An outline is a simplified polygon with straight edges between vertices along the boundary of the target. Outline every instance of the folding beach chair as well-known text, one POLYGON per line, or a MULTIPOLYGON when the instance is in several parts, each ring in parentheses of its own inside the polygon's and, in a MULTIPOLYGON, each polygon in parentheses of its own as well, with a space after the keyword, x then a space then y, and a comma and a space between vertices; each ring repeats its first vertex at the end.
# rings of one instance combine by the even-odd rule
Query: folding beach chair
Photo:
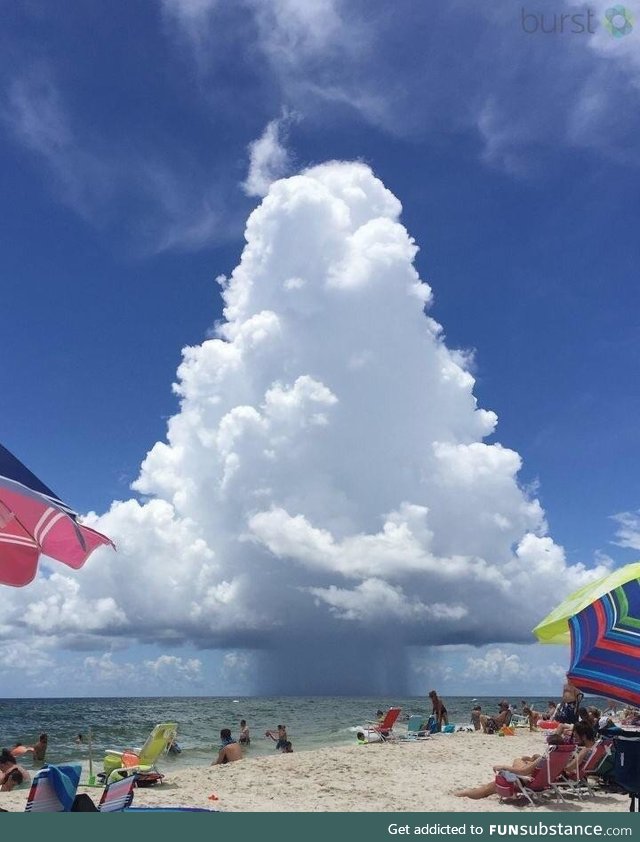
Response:
POLYGON ((123 778, 115 780, 108 784, 103 791, 100 801, 97 808, 98 812, 116 812, 123 811, 131 805, 134 795, 133 791, 136 781, 136 773, 123 778))
POLYGON ((575 766, 571 763, 565 768, 564 775, 554 785, 564 790, 570 794, 574 794, 581 798, 585 795, 595 795, 595 789, 589 778, 597 775, 606 760, 611 757, 613 749, 613 741, 600 737, 596 742, 582 764, 577 764, 577 753, 575 766))
POLYGON ((375 723, 369 722, 365 731, 368 738, 375 737, 382 741, 387 741, 397 739, 393 732, 393 727, 399 716, 401 711, 401 707, 390 707, 387 712, 383 720, 375 723))
POLYGON ((80 778, 81 768, 80 764, 69 764, 57 765, 49 764, 39 771, 34 777, 28 794, 25 808, 25 812, 70 812, 73 803, 80 778))
POLYGON ((495 779, 496 791, 502 801, 507 799, 525 797, 531 806, 536 806, 537 797, 545 792, 555 794, 556 800, 565 801, 555 783, 575 753, 575 746, 569 745, 561 745, 549 746, 547 753, 540 757, 534 771, 531 776, 524 776, 508 771, 498 771, 495 779))
POLYGON ((407 732, 403 739, 411 740, 426 739, 430 736, 426 728, 423 727, 424 721, 423 715, 419 714, 410 715, 407 725, 407 732))
POLYGON ((125 767, 141 774, 153 774, 159 783, 162 779, 162 775, 158 772, 156 764, 160 757, 166 752, 170 742, 177 737, 177 723, 163 723, 155 726, 141 749, 135 751, 131 749, 119 750, 107 750, 104 759, 104 770, 105 784, 110 781, 115 772, 121 771, 125 767))

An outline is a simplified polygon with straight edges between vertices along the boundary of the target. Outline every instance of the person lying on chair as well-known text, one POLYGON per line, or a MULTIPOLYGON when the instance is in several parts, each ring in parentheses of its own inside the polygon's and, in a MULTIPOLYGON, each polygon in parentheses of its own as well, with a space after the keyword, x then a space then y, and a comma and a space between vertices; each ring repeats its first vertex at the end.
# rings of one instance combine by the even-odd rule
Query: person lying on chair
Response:
MULTIPOLYGON (((516 758, 512 761, 511 765, 497 764, 493 766, 493 772, 511 772, 521 777, 528 777, 533 774, 541 757, 538 753, 531 756, 524 756, 516 758)), ((478 800, 489 796, 496 793, 495 777, 491 782, 477 787, 460 790, 453 794, 458 797, 465 797, 478 800)), ((562 745, 564 741, 559 735, 551 735, 547 740, 548 745, 562 745)), ((569 755, 567 760, 569 763, 569 755)), ((575 764, 575 757, 573 761, 575 764)))

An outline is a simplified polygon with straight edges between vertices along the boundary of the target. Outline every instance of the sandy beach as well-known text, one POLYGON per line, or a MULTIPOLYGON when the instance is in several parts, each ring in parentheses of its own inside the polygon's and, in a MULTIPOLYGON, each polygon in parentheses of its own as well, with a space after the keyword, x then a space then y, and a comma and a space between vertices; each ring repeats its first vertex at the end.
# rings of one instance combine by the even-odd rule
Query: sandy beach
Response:
MULTIPOLYGON (((514 757, 544 751, 544 735, 523 730, 510 737, 472 733, 442 734, 423 741, 400 741, 393 743, 331 747, 296 753, 250 758, 225 766, 169 770, 162 786, 136 789, 133 806, 170 805, 216 808, 227 812, 396 812, 465 811, 510 812, 534 809, 511 803, 500 803, 497 796, 475 801, 456 797, 453 792, 460 787, 482 784, 492 779, 491 765, 502 761, 510 762, 514 757), (209 800, 214 793, 218 800, 209 800)), ((628 811, 628 796, 601 793, 588 799, 569 798, 565 804, 548 798, 545 802, 544 811, 628 811)), ((0 794, 0 806, 10 811, 23 811, 27 793, 22 791, 0 794)), ((80 787, 78 792, 86 792, 97 802, 101 789, 80 787)))

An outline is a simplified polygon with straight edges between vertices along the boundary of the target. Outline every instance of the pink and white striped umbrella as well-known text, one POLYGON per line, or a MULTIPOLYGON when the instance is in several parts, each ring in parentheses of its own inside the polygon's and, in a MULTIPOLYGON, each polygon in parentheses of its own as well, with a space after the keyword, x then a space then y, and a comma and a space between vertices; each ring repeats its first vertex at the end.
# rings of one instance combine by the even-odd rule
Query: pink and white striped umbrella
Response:
POLYGON ((37 573, 39 558, 43 554, 76 569, 81 568, 95 548, 104 545, 115 547, 110 538, 78 522, 77 515, 5 448, 0 444, 0 584, 21 587, 32 581, 37 573))

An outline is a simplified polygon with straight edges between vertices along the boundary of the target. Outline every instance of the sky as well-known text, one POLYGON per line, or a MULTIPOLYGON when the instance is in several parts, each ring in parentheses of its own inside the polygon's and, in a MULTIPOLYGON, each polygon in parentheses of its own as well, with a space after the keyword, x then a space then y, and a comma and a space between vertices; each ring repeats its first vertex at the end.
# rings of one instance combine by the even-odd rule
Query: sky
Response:
POLYGON ((530 630, 566 593, 637 557, 640 549, 638 341, 640 6, 613 13, 607 3, 434 3, 322 0, 158 0, 86 3, 63 11, 31 0, 3 5, 0 155, 2 159, 0 441, 94 527, 112 537, 118 550, 98 549, 79 572, 43 558, 38 578, 26 588, 0 588, 0 676, 8 696, 424 693, 433 686, 445 694, 558 694, 569 651, 535 643, 530 630))

